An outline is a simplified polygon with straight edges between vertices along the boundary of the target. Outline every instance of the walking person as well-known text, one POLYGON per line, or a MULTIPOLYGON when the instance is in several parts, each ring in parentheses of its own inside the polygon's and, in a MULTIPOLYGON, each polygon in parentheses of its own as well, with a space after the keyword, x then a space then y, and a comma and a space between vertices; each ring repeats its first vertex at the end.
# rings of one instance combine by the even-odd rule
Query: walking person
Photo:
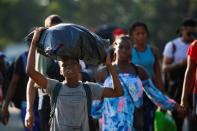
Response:
MULTIPOLYGON (((118 131, 122 130, 126 131, 135 130, 143 130, 143 124, 148 124, 143 122, 143 117, 141 120, 142 112, 135 114, 138 115, 134 117, 135 111, 143 105, 143 94, 144 90, 148 96, 156 105, 160 106, 165 109, 183 111, 183 108, 173 100, 164 95, 156 88, 146 72, 142 67, 134 65, 131 61, 131 51, 132 45, 130 37, 126 36, 121 36, 115 40, 113 45, 115 49, 115 60, 113 65, 117 72, 123 88, 124 92, 124 96, 115 98, 105 98, 104 100, 95 102, 93 103, 92 114, 94 118, 101 119, 102 125, 102 131, 118 131)), ((104 81, 104 86, 112 86, 112 79, 107 70, 104 66, 99 72, 100 73, 99 78, 100 82, 104 81)))
MULTIPOLYGON (((66 81, 60 82, 56 80, 48 78, 35 70, 35 60, 36 42, 38 41, 41 32, 44 28, 36 28, 33 39, 31 43, 27 66, 27 72, 32 80, 39 85, 40 88, 46 89, 46 91, 51 98, 55 94, 54 90, 57 86, 61 89, 57 96, 57 100, 54 112, 54 116, 52 117, 52 121, 50 129, 51 131, 56 130, 67 130, 72 131, 76 130, 87 131, 89 130, 87 102, 87 93, 85 96, 85 91, 83 83, 79 81, 79 76, 80 70, 79 59, 73 59, 66 57, 62 58, 62 61, 59 62, 60 68, 60 72, 64 77, 66 81)), ((94 101, 94 99, 102 99, 108 97, 117 97, 123 95, 123 91, 120 82, 114 69, 112 65, 111 66, 111 62, 109 54, 106 59, 106 64, 113 79, 113 88, 102 88, 99 84, 87 82, 87 84, 91 92, 91 97, 94 101)))
MULTIPOLYGON (((165 47, 163 53, 163 60, 162 64, 163 71, 165 75, 166 86, 168 86, 168 94, 173 98, 179 103, 181 102, 182 86, 184 78, 184 74, 187 66, 187 51, 191 42, 194 40, 193 34, 197 33, 196 32, 197 23, 195 19, 191 18, 188 18, 183 20, 180 30, 180 36, 168 42, 165 47)), ((180 131, 182 130, 182 127, 183 119, 179 118, 177 112, 172 112, 174 118, 177 126, 177 130, 180 131)))
MULTIPOLYGON (((36 53, 36 69, 41 73, 46 76, 50 76, 52 78, 62 81, 65 79, 61 77, 59 71, 59 67, 58 63, 51 59, 37 52, 36 53)), ((49 121, 51 108, 50 105, 50 99, 46 92, 45 91, 38 88, 38 97, 39 95, 38 109, 40 117, 40 123, 41 131, 49 131, 49 121)), ((35 122, 35 116, 33 112, 33 107, 37 89, 35 83, 30 79, 29 79, 27 87, 26 95, 27 99, 27 113, 25 119, 25 123, 26 127, 31 129, 33 126, 35 122)), ((50 27, 59 24, 63 22, 60 16, 53 14, 51 15, 50 15, 46 18, 44 23, 45 25, 45 27, 50 27)))
MULTIPOLYGON (((131 60, 134 64, 139 65, 141 65, 147 72, 149 76, 152 80, 156 87, 158 87, 159 90, 163 92, 164 91, 164 87, 161 76, 161 72, 160 57, 161 59, 159 52, 157 48, 150 45, 149 37, 150 37, 149 31, 147 26, 145 23, 138 21, 136 23, 135 21, 129 29, 129 34, 133 41, 134 45, 132 49, 131 60), (143 58, 147 57, 146 58, 146 59, 143 58)), ((143 108, 144 119, 144 123, 146 123, 144 126, 144 130, 147 131, 153 131, 154 129, 154 122, 156 107, 148 97, 145 93, 144 95, 143 108)))
MULTIPOLYGON (((9 83, 9 79, 8 81, 9 76, 9 74, 8 76, 10 66, 8 62, 7 62, 5 58, 6 58, 5 54, 2 52, 0 52, 0 108, 2 108, 3 100, 4 99, 6 95, 6 91, 8 87, 9 83)), ((0 119, 1 117, 1 111, 0 113, 0 119)))
MULTIPOLYGON (((181 101, 181 105, 183 105, 188 111, 192 110, 192 115, 191 119, 189 120, 194 119, 191 121, 189 121, 189 131, 196 130, 197 130, 197 124, 196 126, 197 118, 197 71, 196 73, 197 65, 197 40, 193 41, 189 47, 187 54, 188 58, 187 59, 187 68, 185 72, 184 80, 183 85, 183 89, 181 101), (189 104, 189 99, 191 92, 194 96, 194 101, 192 107, 192 109, 191 108, 189 104)), ((189 115, 191 115, 190 113, 189 115)))
MULTIPOLYGON (((7 93, 3 104, 2 111, 2 121, 4 125, 7 125, 9 121, 9 111, 8 109, 10 101, 12 100, 16 92, 17 92, 18 98, 16 99, 19 99, 18 107, 20 108, 21 112, 21 117, 24 127, 25 127, 25 118, 27 105, 26 100, 26 95, 27 83, 29 78, 26 73, 26 69, 27 61, 28 51, 27 51, 23 53, 16 59, 14 66, 14 70, 12 76, 11 81, 9 85, 7 93)), ((35 124, 32 126, 32 130, 35 131, 40 131, 40 120, 36 104, 32 106, 32 111, 34 112, 35 116, 35 124)), ((25 130, 28 131, 28 128, 25 128, 25 130)))

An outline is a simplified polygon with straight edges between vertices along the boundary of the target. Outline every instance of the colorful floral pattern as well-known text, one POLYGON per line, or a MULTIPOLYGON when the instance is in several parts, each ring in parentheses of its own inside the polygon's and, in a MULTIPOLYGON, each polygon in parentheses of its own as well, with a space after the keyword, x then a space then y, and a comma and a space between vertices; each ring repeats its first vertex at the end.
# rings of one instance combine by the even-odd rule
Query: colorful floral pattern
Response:
MULTIPOLYGON (((172 109, 174 105, 175 102, 172 100, 163 95, 160 91, 155 88, 151 81, 152 80, 147 80, 142 83, 138 76, 131 74, 124 73, 120 73, 119 76, 124 92, 124 96, 115 98, 106 98, 102 101, 94 101, 92 105, 92 116, 95 118, 102 118, 102 130, 105 131, 134 131, 133 125, 133 121, 134 117, 133 115, 135 108, 135 107, 139 107, 142 106, 143 102, 143 90, 147 93, 151 100, 157 104, 168 109, 172 109), (144 87, 142 85, 143 83, 144 87)), ((109 75, 105 81, 104 83, 104 87, 112 87, 112 79, 109 75)))

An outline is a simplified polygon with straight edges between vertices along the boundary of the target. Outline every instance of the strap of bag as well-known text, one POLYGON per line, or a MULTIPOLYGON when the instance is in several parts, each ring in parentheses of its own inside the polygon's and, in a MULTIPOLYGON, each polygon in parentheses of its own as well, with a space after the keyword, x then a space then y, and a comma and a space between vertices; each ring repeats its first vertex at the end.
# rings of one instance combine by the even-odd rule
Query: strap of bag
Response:
POLYGON ((61 83, 57 83, 53 90, 53 93, 51 97, 51 107, 50 118, 49 123, 53 122, 52 121, 52 119, 54 115, 57 101, 57 98, 59 94, 60 88, 61 90, 62 84, 61 83))
POLYGON ((91 96, 91 90, 88 84, 83 84, 83 87, 86 93, 87 101, 87 105, 88 109, 87 107, 88 111, 88 118, 91 114, 91 105, 92 101, 91 96))
POLYGON ((139 75, 138 67, 133 63, 131 62, 130 64, 134 67, 136 75, 139 75))
POLYGON ((91 116, 91 111, 92 99, 91 95, 92 96, 91 90, 88 84, 83 84, 83 87, 86 93, 87 101, 88 116, 89 126, 90 131, 95 131, 95 128, 93 122, 93 118, 91 116))
POLYGON ((172 42, 172 48, 173 60, 174 62, 174 59, 175 55, 174 57, 176 50, 176 46, 174 42, 172 42))

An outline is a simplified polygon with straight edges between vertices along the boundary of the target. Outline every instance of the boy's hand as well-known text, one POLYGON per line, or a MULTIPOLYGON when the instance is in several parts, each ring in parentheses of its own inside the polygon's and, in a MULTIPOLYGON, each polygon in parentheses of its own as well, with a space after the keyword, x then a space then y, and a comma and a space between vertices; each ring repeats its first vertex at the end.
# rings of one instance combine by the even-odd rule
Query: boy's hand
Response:
POLYGON ((25 127, 29 128, 27 129, 32 129, 35 119, 35 117, 33 111, 27 111, 25 117, 25 127))
POLYGON ((32 43, 35 43, 35 45, 38 41, 40 37, 41 32, 45 30, 46 29, 48 28, 43 27, 39 27, 34 30, 33 40, 32 38, 32 43))
POLYGON ((107 53, 106 60, 105 64, 108 66, 111 66, 112 65, 112 61, 109 53, 107 53))

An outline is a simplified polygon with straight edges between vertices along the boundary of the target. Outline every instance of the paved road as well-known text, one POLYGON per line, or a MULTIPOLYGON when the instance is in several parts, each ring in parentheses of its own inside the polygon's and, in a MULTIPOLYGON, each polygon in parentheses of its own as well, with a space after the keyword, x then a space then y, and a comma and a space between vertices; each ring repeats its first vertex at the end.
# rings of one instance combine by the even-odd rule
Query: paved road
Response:
POLYGON ((0 131, 24 131, 24 130, 20 116, 20 110, 19 110, 15 108, 9 108, 10 113, 10 117, 9 122, 7 126, 5 126, 0 123, 0 131))

